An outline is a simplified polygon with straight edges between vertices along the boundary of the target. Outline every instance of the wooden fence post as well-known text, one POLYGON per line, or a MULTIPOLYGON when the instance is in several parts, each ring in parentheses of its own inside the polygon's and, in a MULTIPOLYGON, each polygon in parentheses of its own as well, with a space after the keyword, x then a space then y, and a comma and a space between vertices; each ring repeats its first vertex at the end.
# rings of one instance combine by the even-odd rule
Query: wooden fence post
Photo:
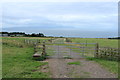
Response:
MULTIPOLYGON (((120 48, 118 47, 118 49, 117 49, 118 51, 117 51, 117 61, 120 62, 120 48)), ((120 67, 120 66, 119 66, 120 67)), ((120 69, 120 68, 119 68, 120 69)))
POLYGON ((36 47, 36 45, 34 45, 34 54, 37 52, 36 47))
POLYGON ((40 40, 37 40, 37 43, 40 43, 40 40))
POLYGON ((99 58, 98 57, 99 51, 99 45, 100 44, 96 43, 96 50, 95 57, 99 58))
POLYGON ((87 46, 87 39, 86 41, 86 48, 87 46))
POLYGON ((45 42, 43 42, 43 51, 42 52, 44 56, 46 54, 45 47, 45 42))

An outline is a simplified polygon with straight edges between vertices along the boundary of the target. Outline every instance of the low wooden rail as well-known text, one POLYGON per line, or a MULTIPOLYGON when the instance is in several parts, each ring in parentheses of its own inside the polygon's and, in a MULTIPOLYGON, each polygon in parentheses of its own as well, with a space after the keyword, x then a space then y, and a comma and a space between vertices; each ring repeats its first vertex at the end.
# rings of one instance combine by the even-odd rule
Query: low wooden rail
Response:
POLYGON ((96 44, 96 52, 95 57, 100 58, 106 59, 109 60, 114 60, 118 61, 120 56, 120 52, 119 54, 120 49, 116 48, 106 47, 100 47, 98 46, 100 45, 96 44))
POLYGON ((36 60, 41 60, 45 59, 46 54, 45 47, 45 42, 42 43, 44 44, 36 44, 34 47, 34 53, 33 58, 38 59, 36 60))
POLYGON ((35 45, 36 44, 40 43, 40 40, 36 39, 37 40, 31 39, 26 39, 25 38, 24 43, 29 44, 35 45))
POLYGON ((46 55, 45 46, 45 42, 40 43, 40 40, 31 40, 25 39, 24 42, 29 45, 33 45, 34 47, 34 51, 33 58, 37 60, 43 60, 44 59, 46 55))

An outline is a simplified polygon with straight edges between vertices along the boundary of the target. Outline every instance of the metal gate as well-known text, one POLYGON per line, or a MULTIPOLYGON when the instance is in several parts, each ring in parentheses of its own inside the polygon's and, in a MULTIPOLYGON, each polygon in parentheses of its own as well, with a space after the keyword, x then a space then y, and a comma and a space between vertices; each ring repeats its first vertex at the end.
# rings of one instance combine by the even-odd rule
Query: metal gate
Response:
POLYGON ((75 59, 90 57, 94 57, 94 56, 96 52, 96 43, 46 43, 45 46, 46 44, 46 48, 47 58, 77 58, 75 59))

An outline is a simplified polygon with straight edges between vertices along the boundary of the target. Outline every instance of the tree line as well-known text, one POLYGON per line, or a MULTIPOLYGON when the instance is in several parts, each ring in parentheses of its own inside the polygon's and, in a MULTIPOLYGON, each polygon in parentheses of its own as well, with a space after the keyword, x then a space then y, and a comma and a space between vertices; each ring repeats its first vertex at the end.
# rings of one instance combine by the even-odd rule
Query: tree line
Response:
POLYGON ((30 37, 45 37, 43 33, 37 33, 39 34, 34 33, 30 34, 27 34, 23 32, 0 32, 1 35, 2 33, 2 37, 5 33, 7 36, 15 37, 13 36, 17 36, 30 37))
POLYGON ((110 39, 120 39, 120 37, 115 37, 113 38, 107 38, 110 39))

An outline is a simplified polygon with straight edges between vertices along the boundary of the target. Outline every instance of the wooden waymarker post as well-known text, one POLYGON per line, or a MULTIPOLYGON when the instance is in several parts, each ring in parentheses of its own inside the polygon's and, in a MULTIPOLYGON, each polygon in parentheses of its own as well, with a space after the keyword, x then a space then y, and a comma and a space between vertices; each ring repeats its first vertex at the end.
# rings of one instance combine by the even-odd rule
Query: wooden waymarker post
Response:
POLYGON ((99 58, 98 57, 99 51, 99 45, 100 44, 96 43, 96 50, 95 57, 99 58))
POLYGON ((45 49, 45 42, 43 42, 43 55, 45 55, 46 54, 45 49))

